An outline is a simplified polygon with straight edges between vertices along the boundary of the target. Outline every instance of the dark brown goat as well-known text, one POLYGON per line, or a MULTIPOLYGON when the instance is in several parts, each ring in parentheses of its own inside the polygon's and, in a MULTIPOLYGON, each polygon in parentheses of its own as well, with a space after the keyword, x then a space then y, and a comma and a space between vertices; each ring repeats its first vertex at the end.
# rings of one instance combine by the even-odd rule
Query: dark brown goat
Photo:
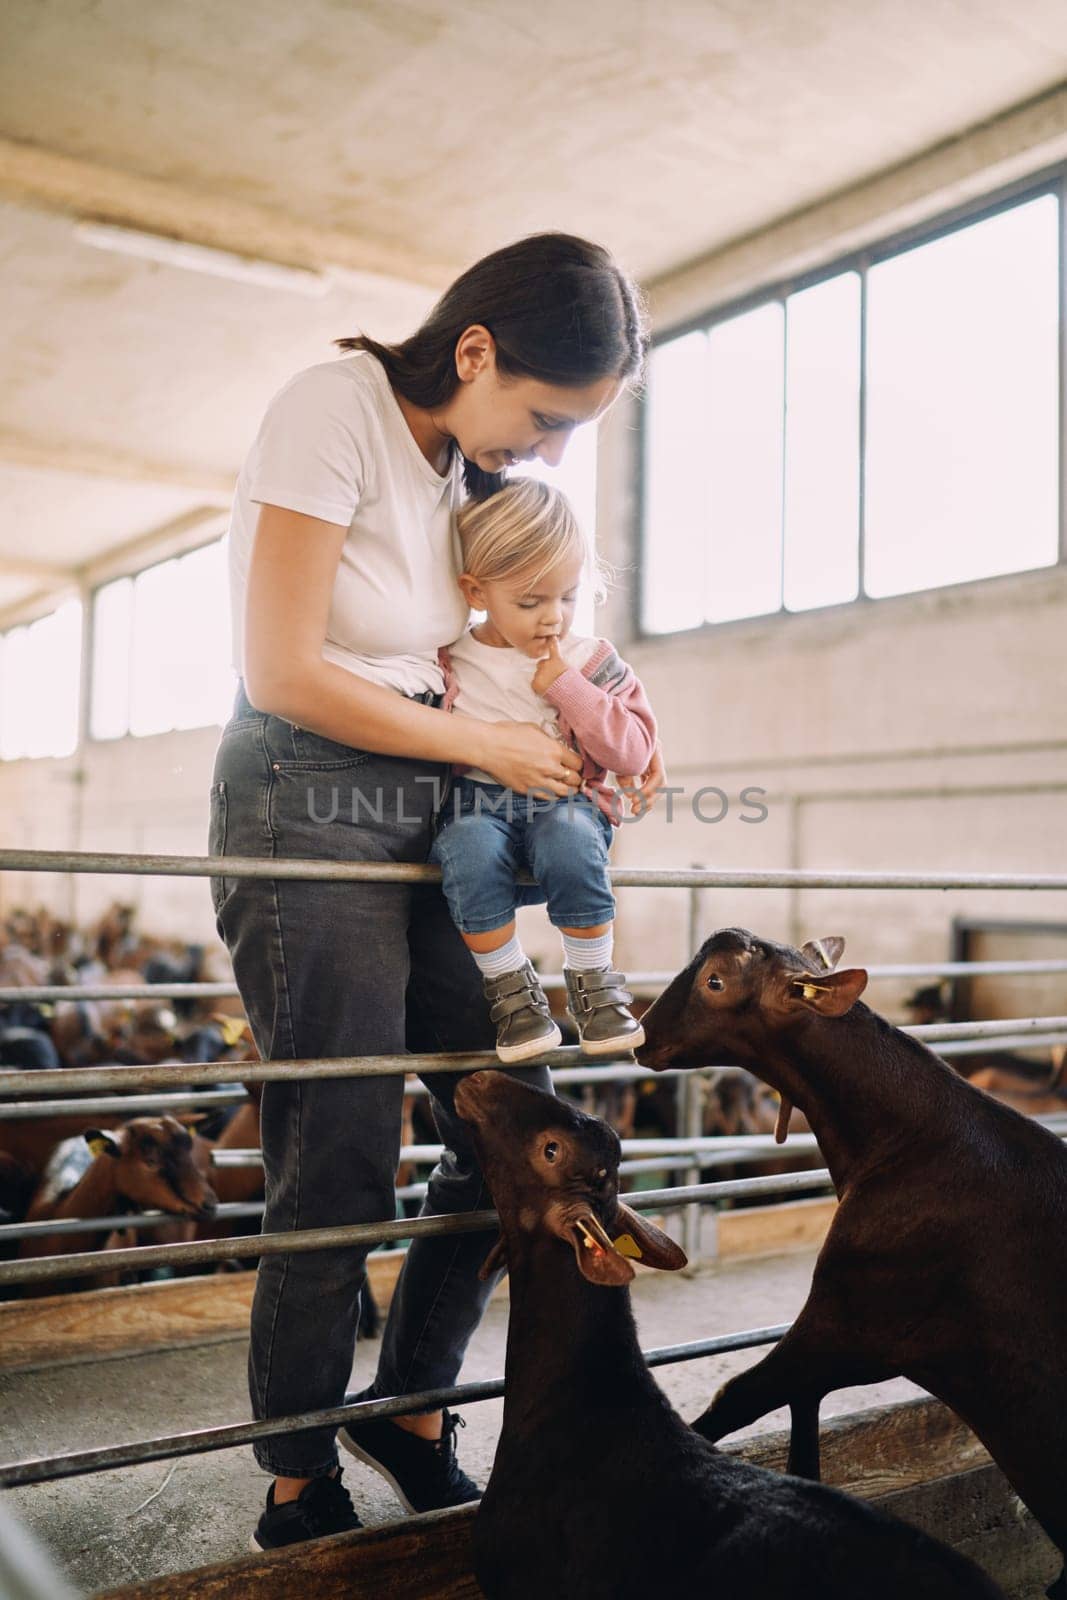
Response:
MULTIPOLYGON (((834 937, 795 948, 769 943, 740 928, 714 934, 645 1015, 641 1063, 659 1069, 741 1062, 773 1085, 782 1097, 784 1125, 792 1102, 806 1113, 841 1201, 815 1270, 811 1293, 793 1327, 767 1357, 726 1384, 694 1427, 714 1441, 787 1403, 792 1409, 791 1470, 818 1477, 818 1406, 832 1389, 905 1375, 945 1401, 972 1427, 1061 1552, 1067 1545, 1067 1504, 1062 1485, 1067 1433, 1067 1151, 1055 1136, 974 1088, 928 1050, 858 1001, 868 978, 862 969, 835 971, 845 942, 834 937)), ((1067 1595, 1063 1572, 1049 1594, 1067 1595)))
POLYGON ((494 1468, 475 1521, 475 1575, 488 1600, 543 1600, 546 1595, 588 1600, 645 1600, 657 1596, 718 1596, 722 1600, 856 1600, 977 1600, 1001 1593, 976 1567, 927 1536, 831 1489, 766 1471, 720 1453, 683 1423, 653 1379, 640 1350, 626 1286, 635 1274, 628 1256, 658 1268, 680 1268, 686 1257, 666 1235, 617 1202, 620 1143, 609 1125, 499 1072, 478 1072, 459 1082, 455 1109, 469 1122, 497 1208, 511 1280, 503 1426, 494 1468))
POLYGON ((1067 1100, 1062 1087, 1044 1088, 1030 1076, 1004 1066, 984 1066, 968 1074, 968 1081, 1000 1102, 1025 1115, 1038 1117, 1064 1114, 1067 1110, 1067 1100))
MULTIPOLYGON (((26 1221, 106 1216, 125 1211, 159 1209, 178 1217, 195 1219, 211 1215, 218 1201, 204 1173, 210 1162, 210 1148, 172 1116, 135 1118, 113 1134, 96 1129, 88 1130, 83 1136, 94 1159, 71 1189, 59 1194, 47 1183, 38 1190, 27 1212, 26 1221)), ((99 1233, 54 1234, 23 1240, 19 1253, 24 1259, 90 1250, 99 1240, 99 1233)), ((68 1285, 66 1280, 50 1280, 46 1293, 68 1285)))

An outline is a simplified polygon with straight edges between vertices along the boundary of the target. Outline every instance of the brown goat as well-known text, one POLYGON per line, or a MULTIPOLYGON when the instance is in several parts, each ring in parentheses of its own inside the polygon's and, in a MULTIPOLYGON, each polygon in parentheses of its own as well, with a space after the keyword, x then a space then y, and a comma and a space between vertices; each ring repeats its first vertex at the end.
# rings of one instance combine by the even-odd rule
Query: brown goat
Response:
MULTIPOLYGON (((780 1091, 785 1127, 792 1102, 805 1112, 829 1167, 840 1203, 816 1267, 809 1297, 790 1331, 764 1359, 726 1384, 694 1427, 713 1441, 788 1403, 792 1413, 790 1470, 818 1476, 818 1413, 822 1397, 833 1389, 904 1375, 944 1400, 974 1430, 1061 1552, 1067 1547, 1067 1503, 1062 1486, 1067 1434, 1067 1152, 1058 1138, 971 1086, 928 1050, 858 1001, 868 978, 862 969, 834 971, 845 942, 828 938, 797 949, 765 941, 740 928, 714 934, 647 1012, 639 1061, 658 1070, 741 1062, 780 1091)), ((1062 1571, 1049 1595, 1067 1595, 1062 1571)))
POLYGON ((503 1425, 493 1470, 474 1523, 474 1567, 480 1590, 491 1600, 647 1600, 651 1597, 717 1597, 721 1600, 857 1600, 994 1600, 1002 1591, 975 1567, 928 1536, 836 1491, 762 1469, 719 1452, 685 1425, 654 1381, 639 1346, 627 1288, 635 1273, 630 1259, 667 1271, 685 1265, 685 1255, 664 1233, 618 1202, 619 1139, 607 1124, 502 1073, 481 1071, 462 1079, 455 1092, 456 1112, 469 1122, 500 1218, 502 1243, 489 1252, 483 1275, 505 1254, 511 1279, 503 1425))
MULTIPOLYGON (((75 1184, 64 1193, 57 1193, 48 1181, 39 1188, 27 1212, 26 1221, 106 1216, 132 1211, 158 1209, 178 1217, 195 1219, 211 1215, 218 1201, 203 1172, 211 1156, 207 1145, 172 1116, 135 1118, 113 1134, 92 1128, 83 1135, 94 1159, 75 1184)), ((22 1241, 19 1253, 21 1258, 35 1258, 93 1249, 101 1240, 98 1232, 47 1235, 22 1241)), ((65 1280, 50 1284, 47 1293, 67 1284, 65 1280)))
MULTIPOLYGON (((259 1102, 257 1098, 240 1105, 217 1140, 210 1144, 210 1181, 220 1204, 248 1203, 263 1199, 265 1181, 262 1163, 238 1167, 214 1164, 215 1151, 260 1149, 259 1102)), ((249 1224, 245 1221, 215 1219, 197 1223, 194 1236, 198 1240, 220 1239, 247 1233, 249 1224)))
POLYGON ((0 1155, 5 1155, 20 1163, 35 1176, 35 1188, 52 1154, 61 1142, 92 1129, 96 1124, 99 1114, 92 1112, 48 1115, 45 1110, 46 1102, 42 1102, 43 1115, 24 1119, 0 1119, 0 1155))
POLYGON ((969 1081, 1000 1102, 1025 1115, 1032 1116, 1050 1116, 1067 1114, 1067 1097, 1061 1087, 1045 1087, 1028 1075, 1024 1076, 1004 1066, 986 1066, 968 1074, 969 1081))

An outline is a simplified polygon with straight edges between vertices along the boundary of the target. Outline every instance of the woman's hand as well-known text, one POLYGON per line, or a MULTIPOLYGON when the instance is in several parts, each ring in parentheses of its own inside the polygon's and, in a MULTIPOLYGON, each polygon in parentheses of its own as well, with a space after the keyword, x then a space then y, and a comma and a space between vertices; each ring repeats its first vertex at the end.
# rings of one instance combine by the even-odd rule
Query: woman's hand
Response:
POLYGON ((478 724, 483 745, 470 762, 491 773, 499 783, 518 792, 563 797, 578 789, 583 761, 578 754, 531 723, 496 722, 478 724))
POLYGON ((621 791, 629 798, 631 815, 638 816, 646 814, 652 807, 659 791, 665 785, 667 776, 662 757, 661 746, 657 743, 647 770, 641 775, 616 775, 616 780, 621 791))

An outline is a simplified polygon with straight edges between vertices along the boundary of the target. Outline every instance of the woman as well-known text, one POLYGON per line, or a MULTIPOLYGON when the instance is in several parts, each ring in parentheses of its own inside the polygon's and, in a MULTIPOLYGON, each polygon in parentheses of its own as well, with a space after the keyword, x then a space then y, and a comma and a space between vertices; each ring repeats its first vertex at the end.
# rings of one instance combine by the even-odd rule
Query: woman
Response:
MULTIPOLYGON (((463 492, 482 498, 502 486, 507 467, 536 458, 558 465, 573 429, 602 415, 640 370, 646 343, 637 291, 604 250, 578 238, 548 233, 488 255, 454 282, 414 336, 392 348, 363 337, 339 341, 351 355, 301 372, 273 400, 237 483, 230 537, 230 572, 238 693, 216 757, 211 798, 210 853, 420 863, 428 856, 434 805, 453 762, 480 767, 511 789, 565 795, 580 782, 580 757, 531 724, 486 723, 444 713, 437 651, 467 625, 451 516, 463 492)), ((478 970, 454 928, 438 885, 212 879, 213 904, 260 1054, 268 1060, 494 1048, 478 970)), ((397 1077, 267 1083, 261 1110, 266 1232, 391 1220, 404 1081, 397 1077)), ((261 1259, 252 1311, 248 1382, 257 1418, 295 1414, 342 1404, 350 1373, 367 1249, 345 1248, 261 1259)), ((414 1242, 395 1291, 370 1398, 452 1385, 492 1287, 476 1278, 487 1248, 484 1235, 457 1235, 414 1242)), ((258 1463, 275 1476, 253 1542, 264 1549, 360 1525, 340 1480, 333 1427, 276 1436, 254 1447, 258 1463)), ((460 1504, 480 1493, 455 1462, 455 1417, 438 1412, 341 1430, 341 1443, 385 1476, 410 1510, 460 1504)), ((453 1077, 427 1076, 445 1151, 430 1180, 426 1211, 469 1212, 489 1203, 468 1133, 452 1112, 453 1077)), ((634 808, 646 805, 663 778, 658 756, 646 774, 634 808)), ((527 1080, 547 1087, 547 1069, 529 1069, 527 1080)))

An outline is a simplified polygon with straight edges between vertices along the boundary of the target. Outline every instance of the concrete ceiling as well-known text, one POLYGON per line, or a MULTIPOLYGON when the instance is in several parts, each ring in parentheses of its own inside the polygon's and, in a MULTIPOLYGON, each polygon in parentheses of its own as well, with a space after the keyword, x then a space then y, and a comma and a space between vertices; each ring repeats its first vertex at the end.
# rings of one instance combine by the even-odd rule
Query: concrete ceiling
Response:
MULTIPOLYGON (((170 0, 4 0, 0 18, 0 336, 5 371, 0 418, 0 558, 76 565, 214 495, 221 504, 268 395, 298 366, 330 356, 330 339, 360 327, 390 336, 410 327, 449 275, 485 251, 535 228, 564 228, 602 239, 640 276, 654 276, 879 171, 1049 88, 1067 76, 1067 5, 1057 0, 712 0, 448 0, 170 0), (346 277, 318 300, 101 252, 74 237, 76 216, 97 216, 295 265, 345 267, 346 277)), ((0 604, 36 582, 9 569, 0 604)))

